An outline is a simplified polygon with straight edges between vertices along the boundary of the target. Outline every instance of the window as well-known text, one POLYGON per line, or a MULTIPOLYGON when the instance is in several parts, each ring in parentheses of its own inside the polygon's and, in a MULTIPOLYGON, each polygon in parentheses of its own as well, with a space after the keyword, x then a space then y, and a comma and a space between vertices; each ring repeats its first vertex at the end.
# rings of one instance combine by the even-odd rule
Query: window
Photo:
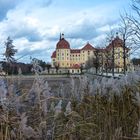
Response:
POLYGON ((118 58, 120 58, 120 53, 118 53, 118 58))
POLYGON ((74 73, 74 70, 72 70, 72 73, 74 73))

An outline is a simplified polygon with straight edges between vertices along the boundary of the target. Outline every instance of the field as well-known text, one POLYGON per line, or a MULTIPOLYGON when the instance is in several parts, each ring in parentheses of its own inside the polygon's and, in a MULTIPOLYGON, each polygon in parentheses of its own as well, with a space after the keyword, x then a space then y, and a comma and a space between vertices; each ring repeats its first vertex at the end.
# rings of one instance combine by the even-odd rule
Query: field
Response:
POLYGON ((140 140, 140 72, 136 71, 127 75, 128 76, 123 76, 119 79, 117 79, 87 75, 55 77, 41 76, 38 75, 25 77, 21 75, 17 76, 7 77, 1 77, 0 86, 1 105, 0 108, 1 113, 0 116, 0 139, 3 140, 130 140, 140 140))
MULTIPOLYGON (((48 83, 49 88, 50 86, 50 91, 53 93, 55 93, 55 95, 59 95, 61 91, 59 90, 63 90, 60 88, 64 88, 62 89, 66 91, 64 92, 70 91, 70 88, 71 78, 67 76, 58 75, 58 76, 49 75, 46 75, 42 76, 38 76, 45 81, 49 82, 48 83)), ((29 92, 29 91, 33 84, 35 79, 35 76, 22 76, 19 78, 18 76, 14 76, 12 77, 10 76, 7 78, 8 84, 16 83, 14 84, 18 85, 16 84, 20 83, 19 86, 20 86, 19 89, 21 86, 21 90, 23 90, 27 92, 29 92)), ((77 80, 77 84, 79 83, 78 78, 75 77, 77 76, 73 76, 76 78, 73 79, 77 80)))

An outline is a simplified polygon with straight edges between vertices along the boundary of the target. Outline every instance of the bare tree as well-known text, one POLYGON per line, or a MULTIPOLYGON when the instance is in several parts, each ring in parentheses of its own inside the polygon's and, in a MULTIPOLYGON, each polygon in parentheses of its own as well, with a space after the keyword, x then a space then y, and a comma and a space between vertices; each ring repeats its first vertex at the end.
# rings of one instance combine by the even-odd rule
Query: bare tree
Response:
MULTIPOLYGON (((102 57, 103 61, 103 64, 102 64, 106 73, 107 76, 108 74, 108 72, 112 72, 112 76, 113 75, 115 64, 114 60, 115 62, 115 56, 114 58, 115 52, 113 51, 108 50, 108 45, 105 49, 105 50, 103 54, 103 59, 102 57), (113 65, 111 64, 114 63, 113 65), (113 56, 113 60, 112 58, 113 56)), ((111 42, 109 45, 112 44, 111 42)))
POLYGON ((97 75, 100 65, 100 61, 99 50, 97 48, 94 54, 95 54, 95 59, 93 59, 93 66, 95 67, 96 73, 97 75))
POLYGON ((60 68, 59 63, 56 63, 55 61, 54 66, 56 70, 56 73, 58 73, 59 68, 59 66, 60 68))
POLYGON ((132 16, 129 15, 128 20, 129 18, 129 21, 133 23, 133 29, 135 33, 136 37, 135 40, 139 47, 140 43, 140 0, 132 0, 132 8, 135 13, 135 17, 134 15, 132 16))
POLYGON ((80 72, 82 75, 84 67, 83 64, 80 64, 80 72))
POLYGON ((126 64, 125 65, 125 60, 127 57, 127 55, 125 55, 126 47, 130 49, 130 53, 128 54, 138 55, 140 51, 140 0, 132 0, 132 6, 133 14, 127 14, 127 13, 123 16, 121 16, 122 24, 120 33, 122 34, 122 38, 124 42, 123 46, 124 48, 124 68, 126 64))
POLYGON ((135 41, 134 36, 134 30, 132 29, 133 25, 132 22, 129 21, 127 17, 128 17, 126 13, 125 16, 122 16, 121 14, 121 22, 119 30, 120 35, 123 42, 122 44, 123 50, 123 66, 124 74, 126 74, 127 67, 126 63, 126 59, 129 57, 128 52, 129 51, 131 51, 131 53, 135 50, 134 43, 134 39, 135 41))
POLYGON ((96 49, 96 51, 94 53, 95 56, 89 58, 86 63, 85 66, 86 69, 95 68, 95 73, 97 74, 100 67, 100 58, 98 49, 96 49))
POLYGON ((140 50, 140 0, 132 0, 132 8, 135 14, 136 15, 130 16, 128 17, 130 18, 128 18, 131 23, 132 21, 133 27, 134 28, 132 28, 135 34, 135 41, 134 39, 135 48, 134 52, 135 54, 139 54, 140 50))
POLYGON ((46 65, 48 73, 49 75, 50 72, 51 64, 48 62, 46 65))
POLYGON ((90 57, 90 59, 89 57, 85 64, 85 68, 88 69, 92 68, 93 66, 93 59, 96 59, 94 57, 90 57))
POLYGON ((108 34, 106 39, 107 41, 108 43, 109 41, 109 44, 107 48, 106 49, 106 55, 105 53, 106 59, 106 72, 109 72, 107 70, 110 68, 112 71, 112 76, 114 76, 115 62, 115 53, 114 49, 115 45, 114 38, 115 40, 116 33, 111 29, 109 34, 108 34), (112 50, 111 51, 111 53, 108 53, 108 49, 112 50))

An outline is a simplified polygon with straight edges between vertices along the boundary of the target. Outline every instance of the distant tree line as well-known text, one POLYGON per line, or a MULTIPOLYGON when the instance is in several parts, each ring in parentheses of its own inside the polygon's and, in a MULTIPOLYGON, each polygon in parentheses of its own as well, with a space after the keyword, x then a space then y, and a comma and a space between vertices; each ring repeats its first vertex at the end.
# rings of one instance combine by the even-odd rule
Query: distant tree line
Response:
POLYGON ((136 65, 140 65, 140 58, 133 58, 132 61, 133 64, 136 65))
POLYGON ((19 70, 20 68, 22 73, 23 74, 31 74, 32 65, 30 64, 19 63, 15 62, 11 64, 12 63, 6 63, 8 62, 1 61, 0 64, 2 64, 2 68, 5 73, 9 75, 14 74, 18 74, 19 70))

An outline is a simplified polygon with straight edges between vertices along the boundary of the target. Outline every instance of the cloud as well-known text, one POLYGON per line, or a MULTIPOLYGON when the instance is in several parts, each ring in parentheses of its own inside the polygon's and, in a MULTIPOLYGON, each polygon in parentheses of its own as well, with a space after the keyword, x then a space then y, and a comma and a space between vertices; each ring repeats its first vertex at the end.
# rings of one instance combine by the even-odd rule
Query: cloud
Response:
POLYGON ((21 0, 17 7, 20 8, 24 8, 24 10, 27 10, 29 12, 33 11, 32 10, 41 8, 45 8, 49 6, 53 3, 53 0, 23 0, 22 2, 21 0))
POLYGON ((25 8, 25 7, 31 9, 29 8, 42 7, 46 7, 51 5, 53 1, 54 0, 23 0, 25 1, 17 0, 0 0, 0 21, 2 21, 5 17, 6 19, 6 16, 8 12, 8 11, 16 9, 14 8, 19 5, 20 7, 25 8))
POLYGON ((25 0, 27 1, 31 1, 31 4, 35 6, 36 4, 36 6, 47 7, 51 5, 53 1, 54 0, 32 0, 34 1, 30 0, 25 0))
POLYGON ((40 48, 32 50, 28 48, 24 48, 23 50, 17 53, 17 55, 22 56, 27 56, 25 55, 30 56, 41 55, 43 51, 44 53, 45 49, 40 49, 40 48), (37 53, 40 52, 39 54, 37 53))
POLYGON ((50 61, 50 57, 52 52, 54 51, 55 45, 53 45, 57 42, 52 42, 51 40, 51 42, 48 40, 44 40, 36 42, 31 42, 26 38, 19 38, 15 40, 14 40, 13 44, 14 44, 16 49, 18 49, 18 51, 15 56, 17 60, 19 58, 21 58, 17 61, 21 61, 26 63, 30 61, 30 56, 33 56, 31 57, 41 59, 45 61, 50 61), (25 57, 20 57, 23 56, 25 57))
POLYGON ((98 33, 95 26, 94 27, 94 23, 93 23, 89 20, 88 19, 84 19, 83 21, 75 23, 76 24, 72 24, 69 26, 65 28, 67 29, 64 29, 64 32, 66 32, 68 38, 75 39, 73 38, 78 39, 89 40, 97 36, 98 34, 98 33))
MULTIPOLYGON (((43 32, 45 31, 42 31, 41 32, 43 23, 41 21, 35 14, 39 12, 38 9, 44 9, 45 6, 47 6, 51 5, 52 1, 53 0, 26 0, 22 1, 18 0, 12 0, 14 1, 12 4, 11 0, 0 0, 0 10, 3 10, 4 14, 0 14, 2 16, 2 20, 0 22, 0 40, 2 40, 8 36, 10 36, 15 39, 18 38, 26 37, 29 41, 33 42, 37 41, 41 41, 43 38, 43 32)), ((39 14, 40 18, 42 15, 40 16, 39 14)))
POLYGON ((20 38, 25 37, 28 41, 33 42, 42 41, 43 39, 43 38, 39 32, 38 33, 37 29, 33 28, 31 28, 24 26, 26 27, 23 27, 18 30, 15 30, 17 31, 13 34, 12 33, 13 28, 10 32, 9 30, 9 33, 12 34, 12 37, 15 38, 20 38))
POLYGON ((19 0, 11 0, 13 1, 9 0, 0 0, 0 21, 4 19, 6 15, 9 10, 15 8, 15 6, 21 1, 19 0))
POLYGON ((24 49, 18 53, 16 55, 16 59, 18 59, 18 61, 23 61, 24 63, 28 63, 30 61, 30 57, 39 59, 47 62, 50 61, 50 55, 52 51, 53 53, 53 50, 48 51, 46 48, 41 49, 39 48, 32 50, 31 50, 27 48, 24 49))
MULTIPOLYGON (((23 17, 20 21, 19 17, 17 20, 13 20, 13 17, 3 21, 3 22, 0 23, 0 34, 1 36, 5 36, 6 39, 8 37, 6 36, 10 36, 14 39, 25 37, 26 38, 31 42, 41 41, 43 38, 43 37, 40 31, 39 30, 39 26, 40 24, 37 19, 30 17, 26 16, 28 17, 23 16, 23 17)), ((18 15, 17 16, 18 18, 18 15)))
MULTIPOLYGON (((95 38, 102 33, 110 31, 107 29, 109 28, 113 25, 118 21, 118 18, 113 16, 111 15, 113 14, 109 14, 113 8, 108 9, 104 6, 103 5, 101 6, 94 7, 91 9, 92 8, 81 10, 82 11, 73 12, 74 14, 69 15, 64 18, 59 17, 59 18, 61 21, 61 23, 59 27, 58 26, 59 31, 60 31, 67 35, 65 36, 71 39, 81 39, 87 41, 91 40, 91 39, 95 38)), ((56 35, 55 37, 52 39, 56 39, 56 35)), ((59 33, 60 32, 57 32, 57 36, 59 33)), ((64 14, 69 14, 68 12, 64 14)))

